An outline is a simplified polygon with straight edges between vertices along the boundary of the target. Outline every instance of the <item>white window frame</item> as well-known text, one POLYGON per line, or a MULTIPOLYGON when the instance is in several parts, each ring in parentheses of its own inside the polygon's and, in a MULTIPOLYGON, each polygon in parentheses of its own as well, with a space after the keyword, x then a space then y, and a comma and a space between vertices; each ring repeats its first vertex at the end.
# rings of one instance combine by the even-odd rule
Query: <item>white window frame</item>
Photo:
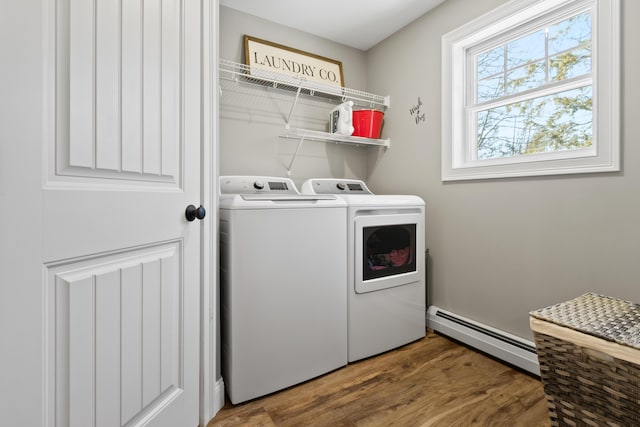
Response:
POLYGON ((513 0, 442 37, 442 138, 441 177, 443 181, 584 173, 613 172, 620 170, 620 0, 513 0), (475 79, 475 69, 467 58, 468 50, 502 34, 531 23, 536 20, 548 19, 549 14, 563 15, 569 10, 579 10, 590 7, 592 11, 592 48, 593 148, 587 149, 535 154, 499 159, 478 160, 472 151, 475 139, 475 123, 471 123, 468 100, 474 100, 469 83, 470 79, 475 79))

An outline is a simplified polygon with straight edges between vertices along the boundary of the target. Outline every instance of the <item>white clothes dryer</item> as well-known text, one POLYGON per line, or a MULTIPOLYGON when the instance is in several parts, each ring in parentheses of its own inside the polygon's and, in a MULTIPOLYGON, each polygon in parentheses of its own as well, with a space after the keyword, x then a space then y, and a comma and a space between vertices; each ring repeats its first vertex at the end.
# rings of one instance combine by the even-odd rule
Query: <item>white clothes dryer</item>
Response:
POLYGON ((346 203, 335 195, 300 195, 292 181, 285 178, 245 176, 222 176, 220 180, 220 255, 222 347, 222 367, 225 386, 232 404, 243 402, 302 382, 347 364, 347 338, 346 247, 346 203))
POLYGON ((309 179, 301 186, 302 194, 337 195, 347 203, 348 261, 347 271, 348 295, 348 361, 352 362, 390 350, 424 337, 426 333, 425 280, 425 235, 424 231, 425 203, 420 197, 408 195, 374 195, 362 181, 341 179, 309 179))

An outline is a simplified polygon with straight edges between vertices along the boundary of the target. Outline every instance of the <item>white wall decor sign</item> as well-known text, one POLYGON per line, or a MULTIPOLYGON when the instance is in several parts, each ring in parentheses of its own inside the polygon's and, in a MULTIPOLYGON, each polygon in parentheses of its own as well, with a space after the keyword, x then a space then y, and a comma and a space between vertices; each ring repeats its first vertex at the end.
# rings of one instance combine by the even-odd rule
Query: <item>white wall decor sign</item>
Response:
POLYGON ((271 42, 245 35, 244 39, 245 53, 245 63, 249 67, 251 75, 262 76, 272 74, 286 76, 298 80, 336 87, 344 87, 342 63, 338 61, 271 42))

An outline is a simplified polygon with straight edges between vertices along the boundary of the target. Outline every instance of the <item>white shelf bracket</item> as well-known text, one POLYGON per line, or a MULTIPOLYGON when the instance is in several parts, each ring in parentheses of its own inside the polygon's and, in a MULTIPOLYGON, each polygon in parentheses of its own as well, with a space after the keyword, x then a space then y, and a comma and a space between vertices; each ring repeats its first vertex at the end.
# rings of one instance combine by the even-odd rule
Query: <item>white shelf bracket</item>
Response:
POLYGON ((302 87, 302 83, 301 83, 297 90, 296 95, 295 97, 285 124, 286 129, 290 129, 290 121, 297 104, 301 91, 302 87))
POLYGON ((287 176, 291 176, 291 171, 297 155, 305 138, 304 136, 301 136, 298 144, 289 164, 287 171, 287 176))

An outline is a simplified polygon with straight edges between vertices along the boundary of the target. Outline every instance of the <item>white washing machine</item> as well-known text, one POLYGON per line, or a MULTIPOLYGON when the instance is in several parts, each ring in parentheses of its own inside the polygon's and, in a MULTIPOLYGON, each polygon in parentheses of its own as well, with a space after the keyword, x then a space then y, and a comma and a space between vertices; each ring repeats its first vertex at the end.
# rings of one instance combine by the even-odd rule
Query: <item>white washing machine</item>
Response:
POLYGON ((347 277, 348 289, 348 361, 351 362, 381 353, 424 337, 426 333, 425 290, 425 235, 424 231, 425 203, 420 197, 408 195, 374 195, 361 180, 310 179, 301 186, 302 194, 337 195, 347 203, 348 257, 347 277))
POLYGON ((341 198, 327 195, 300 195, 292 181, 285 178, 242 176, 220 176, 220 253, 222 332, 222 367, 225 386, 232 404, 243 402, 307 380, 347 364, 347 278, 346 203, 341 198))

